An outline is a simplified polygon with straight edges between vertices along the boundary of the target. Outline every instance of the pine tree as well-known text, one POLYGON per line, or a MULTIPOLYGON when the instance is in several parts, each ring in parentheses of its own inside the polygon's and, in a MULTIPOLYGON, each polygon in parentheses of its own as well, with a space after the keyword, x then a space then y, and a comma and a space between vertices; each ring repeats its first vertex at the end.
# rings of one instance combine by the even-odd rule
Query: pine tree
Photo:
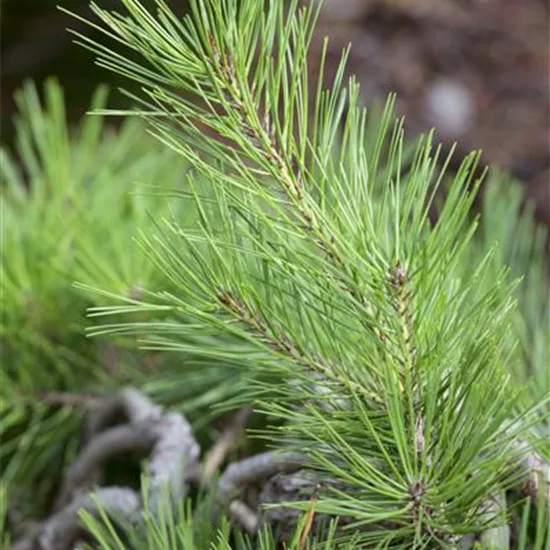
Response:
MULTIPOLYGON (((307 55, 317 10, 277 1, 234 0, 191 2, 191 13, 180 21, 161 0, 151 13, 137 0, 124 0, 125 16, 92 5, 107 46, 79 35, 79 41, 96 53, 99 64, 137 82, 141 92, 129 94, 138 107, 128 112, 109 112, 142 119, 160 144, 148 158, 171 152, 172 170, 163 171, 167 161, 153 162, 160 180, 149 218, 130 216, 128 229, 141 234, 139 241, 149 260, 151 279, 141 277, 141 267, 126 271, 122 286, 102 277, 108 254, 93 250, 101 245, 82 238, 78 296, 89 301, 91 317, 114 316, 114 321, 91 328, 90 336, 138 337, 144 348, 193 358, 191 371, 171 365, 154 374, 161 384, 181 385, 207 367, 204 387, 216 388, 233 376, 239 391, 216 392, 217 403, 225 410, 251 404, 266 418, 258 434, 269 457, 292 457, 300 466, 279 474, 269 487, 276 498, 284 487, 298 487, 299 500, 264 511, 265 530, 256 539, 260 548, 273 548, 284 536, 296 550, 317 544, 321 548, 473 548, 506 548, 542 548, 548 533, 547 396, 549 353, 544 331, 549 328, 543 233, 536 236, 531 213, 520 214, 516 187, 500 175, 487 182, 481 228, 470 212, 483 180, 475 178, 478 154, 466 156, 456 174, 450 175, 431 134, 412 143, 405 141, 402 121, 393 122, 391 99, 379 117, 362 107, 356 80, 344 81, 346 53, 332 85, 308 82, 307 55), (185 186, 178 182, 181 158, 186 164, 185 186), (508 524, 522 526, 511 538, 508 524), (503 188, 510 188, 510 198, 498 196, 503 188), (530 274, 521 282, 514 279, 528 269, 530 274), (523 521, 513 523, 520 506, 523 521), (299 522, 290 512, 304 511, 299 522)), ((170 509, 163 518, 147 510, 142 525, 126 534, 137 548, 245 548, 245 535, 234 534, 224 517, 216 528, 208 527, 213 505, 206 500, 195 511, 170 509)), ((122 547, 111 520, 84 513, 84 520, 104 550, 122 547)), ((233 504, 242 502, 229 484, 226 501, 237 525, 246 523, 233 504)), ((13 411, 25 372, 13 375, 13 391, 7 399, 13 411)), ((135 369, 127 376, 134 384, 140 380, 135 369)), ((97 226, 99 217, 88 219, 86 228, 97 226)), ((111 185, 98 204, 110 201, 111 185)))

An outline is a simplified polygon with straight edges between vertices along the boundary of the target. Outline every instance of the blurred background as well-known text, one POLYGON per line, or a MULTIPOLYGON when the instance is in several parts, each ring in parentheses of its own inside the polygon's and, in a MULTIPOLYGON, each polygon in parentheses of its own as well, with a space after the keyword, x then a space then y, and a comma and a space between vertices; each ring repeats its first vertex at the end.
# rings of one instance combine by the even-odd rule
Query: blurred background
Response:
MULTIPOLYGON (((549 5, 546 0, 325 0, 312 54, 312 73, 316 69, 323 38, 329 35, 328 64, 329 74, 335 70, 342 50, 351 42, 352 47, 348 70, 359 77, 365 103, 385 98, 389 92, 397 92, 397 113, 405 116, 409 136, 436 126, 438 138, 448 145, 457 140, 460 153, 482 148, 484 162, 494 164, 509 172, 525 183, 526 197, 535 204, 538 219, 550 226, 550 180, 549 5)), ((9 144, 13 137, 14 92, 27 77, 40 82, 50 75, 57 76, 65 90, 70 118, 82 116, 97 83, 108 82, 114 87, 120 84, 113 75, 93 65, 92 54, 74 44, 67 27, 90 34, 90 30, 56 8, 56 3, 86 18, 92 16, 86 0, 1 0, 1 140, 9 144)), ((167 0, 177 13, 185 14, 185 0, 167 0)), ((116 9, 121 0, 98 0, 102 6, 116 9)), ((113 107, 124 99, 114 92, 110 100, 113 107)))

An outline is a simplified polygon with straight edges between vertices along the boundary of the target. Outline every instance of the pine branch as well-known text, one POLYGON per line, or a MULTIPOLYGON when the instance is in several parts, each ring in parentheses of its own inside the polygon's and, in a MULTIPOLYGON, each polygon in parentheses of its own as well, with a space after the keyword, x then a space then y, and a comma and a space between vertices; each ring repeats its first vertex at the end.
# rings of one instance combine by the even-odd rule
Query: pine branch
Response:
POLYGON ((258 313, 253 311, 240 299, 227 292, 220 292, 217 297, 221 305, 232 313, 236 319, 248 327, 256 337, 274 351, 290 360, 295 364, 302 366, 308 371, 340 386, 344 384, 350 389, 369 399, 380 402, 379 398, 373 393, 368 391, 364 386, 349 379, 343 380, 340 372, 321 358, 313 356, 296 342, 292 342, 286 335, 274 333, 273 325, 268 324, 267 320, 261 318, 258 313))
MULTIPOLYGON (((407 172, 403 172, 404 138, 400 123, 388 136, 390 114, 386 112, 370 137, 356 82, 343 86, 344 63, 330 91, 319 86, 310 109, 306 59, 315 13, 313 9, 283 11, 283 2, 261 3, 252 0, 192 3, 191 15, 180 22, 160 0, 156 17, 135 0, 124 0, 127 17, 94 8, 104 34, 143 57, 139 63, 81 36, 80 40, 98 55, 99 63, 142 84, 136 114, 148 120, 160 141, 181 154, 198 173, 185 197, 199 214, 197 230, 183 230, 170 221, 144 239, 144 247, 173 284, 174 291, 152 293, 150 301, 126 308, 131 312, 171 311, 172 325, 152 324, 150 344, 242 364, 250 368, 251 392, 265 411, 285 420, 275 436, 284 448, 305 448, 310 465, 346 487, 333 498, 322 495, 316 503, 316 513, 352 518, 359 542, 388 547, 422 547, 456 541, 457 535, 482 530, 476 516, 489 495, 516 486, 519 451, 508 426, 523 415, 533 423, 535 406, 525 412, 522 390, 515 387, 504 366, 516 337, 509 330, 513 316, 512 286, 501 265, 494 277, 486 249, 474 268, 464 269, 477 225, 468 215, 480 182, 472 184, 478 155, 468 156, 450 182, 437 224, 430 223, 428 213, 444 174, 436 172, 438 149, 433 150, 431 137, 419 141, 407 172), (319 379, 339 394, 329 407, 315 407, 320 402, 319 379), (272 402, 256 389, 264 377, 273 377, 272 402), (218 345, 191 337, 192 331, 226 336, 218 345)), ((125 307, 96 310, 100 314, 124 314, 125 307)), ((113 327, 113 331, 144 330, 138 324, 113 327)), ((257 520, 242 516, 249 527, 257 520)))

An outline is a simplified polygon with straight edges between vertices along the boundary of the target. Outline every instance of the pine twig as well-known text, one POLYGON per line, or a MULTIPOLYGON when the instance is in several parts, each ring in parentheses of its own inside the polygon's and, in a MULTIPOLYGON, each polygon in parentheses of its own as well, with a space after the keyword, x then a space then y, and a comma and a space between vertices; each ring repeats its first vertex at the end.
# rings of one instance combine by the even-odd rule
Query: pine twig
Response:
MULTIPOLYGON (((336 369, 322 358, 313 354, 308 350, 291 340, 284 334, 275 334, 268 322, 241 299, 229 292, 220 291, 217 295, 219 303, 238 320, 249 329, 254 336, 258 338, 271 349, 313 373, 321 376, 342 387, 342 378, 336 374, 336 369)), ((364 385, 348 378, 345 383, 353 390, 371 400, 380 401, 380 397, 372 391, 366 389, 364 385)))
POLYGON ((168 488, 170 498, 175 501, 180 501, 185 495, 187 473, 192 470, 197 462, 199 454, 199 447, 192 434, 191 427, 182 414, 172 413, 164 416, 157 426, 157 437, 151 455, 148 473, 150 480, 148 490, 148 505, 151 512, 156 513, 158 503, 165 498, 165 489, 168 488))
POLYGON ((45 405, 53 407, 58 406, 67 407, 91 411, 101 408, 105 402, 105 398, 88 395, 84 395, 79 393, 66 392, 50 391, 41 394, 39 397, 40 402, 45 405))
POLYGON ((100 434, 91 440, 65 474, 59 496, 54 509, 59 510, 66 506, 78 493, 88 488, 91 480, 95 480, 95 474, 106 460, 115 455, 129 451, 145 451, 151 448, 156 438, 155 427, 148 423, 142 426, 118 426, 100 434))
POLYGON ((540 491, 547 505, 550 506, 550 464, 543 460, 539 453, 532 450, 523 455, 521 461, 521 465, 526 471, 529 477, 523 488, 526 493, 530 496, 533 502, 537 502, 540 491))
POLYGON ((248 485, 258 482, 263 479, 269 478, 278 473, 296 471, 304 461, 304 456, 293 452, 281 453, 267 452, 253 456, 231 464, 222 475, 218 483, 217 497, 219 502, 227 505, 228 509, 234 520, 250 533, 255 533, 259 525, 259 515, 251 509, 241 500, 237 497, 241 490, 248 485))
POLYGON ((249 457, 238 462, 232 463, 225 471, 221 477, 218 484, 218 501, 227 503, 234 498, 238 493, 242 487, 272 476, 278 473, 296 471, 305 461, 304 456, 297 453, 290 452, 284 453, 267 452, 249 457))
POLYGON ((312 504, 306 515, 306 520, 302 530, 300 534, 298 545, 298 550, 302 550, 304 549, 309 535, 312 528, 315 514, 315 504, 318 499, 318 495, 317 492, 320 487, 318 484, 315 488, 315 491, 310 500, 312 504))
POLYGON ((262 510, 260 526, 267 526, 276 532, 278 542, 290 542, 296 534, 296 530, 299 526, 302 542, 312 536, 316 537, 323 533, 324 527, 336 519, 338 526, 348 525, 354 521, 351 517, 342 515, 332 515, 320 512, 317 508, 321 490, 335 490, 339 492, 349 492, 350 488, 343 483, 314 471, 301 469, 294 472, 277 474, 271 477, 264 485, 259 499, 262 510), (297 502, 303 504, 309 500, 310 504, 303 517, 303 510, 288 506, 289 503, 297 502), (300 518, 304 519, 302 524, 300 518))
POLYGON ((229 452, 233 449, 239 436, 243 430, 246 423, 252 412, 252 407, 247 407, 239 410, 234 417, 229 425, 224 431, 213 447, 212 447, 207 456, 201 471, 201 484, 207 485, 221 465, 229 452))
POLYGON ((474 548, 476 536, 472 533, 463 536, 458 540, 457 545, 457 550, 471 550, 474 548))
POLYGON ((66 506, 43 522, 39 529, 27 535, 13 546, 13 550, 34 550, 38 548, 42 550, 68 550, 82 534, 82 527, 79 520, 79 512, 84 509, 94 515, 98 514, 99 510, 104 510, 110 515, 117 516, 124 521, 132 522, 136 520, 140 507, 140 499, 136 492, 128 488, 112 487, 98 489, 93 495, 81 495, 66 506))
POLYGON ((257 531, 259 523, 258 514, 252 510, 249 506, 239 499, 234 499, 229 505, 228 509, 233 519, 239 523, 248 533, 253 534, 257 531))
POLYGON ((506 496, 502 493, 492 497, 485 502, 483 506, 483 515, 488 517, 489 521, 500 517, 501 523, 491 527, 482 532, 480 538, 481 550, 491 550, 493 549, 508 550, 510 547, 510 530, 506 520, 505 509, 506 511, 506 496))
POLYGON ((535 504, 542 498, 546 506, 550 508, 550 465, 533 447, 529 442, 521 439, 516 439, 513 444, 513 449, 519 453, 518 466, 525 473, 526 479, 519 488, 522 493, 528 495, 535 504))
POLYGON ((86 434, 87 441, 89 440, 102 430, 111 421, 119 414, 123 414, 130 423, 137 423, 140 419, 149 418, 159 418, 162 414, 161 408, 155 405, 145 396, 138 391, 132 388, 125 388, 115 397, 104 401, 102 406, 95 410, 88 423, 86 434))
POLYGON ((110 400, 105 400, 104 405, 99 409, 94 417, 94 423, 88 430, 88 443, 73 464, 66 472, 54 510, 59 510, 68 504, 76 493, 90 487, 98 478, 98 473, 103 463, 112 456, 127 451, 146 451, 152 448, 159 435, 159 422, 162 417, 161 409, 153 404, 149 399, 139 392, 130 387, 121 391, 118 396, 110 400), (130 424, 115 427, 98 434, 103 427, 118 411, 123 411, 130 424))
POLYGON ((155 405, 143 393, 128 387, 112 400, 105 400, 102 411, 96 419, 92 437, 71 467, 66 472, 54 510, 54 514, 47 519, 32 534, 25 537, 15 545, 15 550, 31 550, 37 547, 41 550, 68 550, 82 533, 78 515, 79 509, 85 509, 94 514, 103 509, 109 514, 118 514, 125 520, 139 520, 138 513, 144 504, 136 492, 127 488, 111 487, 102 487, 92 494, 85 493, 98 476, 103 464, 109 457, 124 451, 151 451, 148 475, 149 479, 147 504, 150 512, 156 515, 160 504, 166 496, 166 489, 171 500, 181 500, 184 496, 188 474, 195 468, 199 454, 199 447, 194 438, 189 424, 182 414, 163 414, 161 408, 155 405), (96 433, 119 409, 124 412, 130 423, 110 428, 100 433, 96 433))

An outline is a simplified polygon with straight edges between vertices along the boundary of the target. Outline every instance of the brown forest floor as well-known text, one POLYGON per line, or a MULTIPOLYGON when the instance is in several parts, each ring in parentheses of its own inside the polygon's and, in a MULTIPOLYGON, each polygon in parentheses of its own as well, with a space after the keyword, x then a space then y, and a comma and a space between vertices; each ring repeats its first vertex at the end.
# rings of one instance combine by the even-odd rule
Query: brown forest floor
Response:
POLYGON ((536 204, 538 218, 550 225, 550 185, 549 4, 543 0, 326 0, 318 36, 330 35, 330 54, 335 66, 343 47, 352 42, 349 70, 358 75, 366 103, 391 91, 397 92, 397 109, 406 119, 406 128, 414 133, 437 127, 439 138, 445 142, 458 141, 460 151, 483 149, 483 161, 499 166, 526 183, 527 196, 536 204))
MULTIPOLYGON (((497 165, 526 183, 526 194, 536 205, 538 218, 550 226, 550 179, 549 8, 546 0, 326 0, 315 43, 318 50, 324 36, 330 36, 328 67, 334 70, 343 48, 352 43, 349 72, 358 75, 366 103, 396 91, 398 113, 405 116, 409 135, 436 127, 442 142, 458 141, 461 152, 482 148, 485 162, 497 165)), ((92 66, 91 55, 72 44, 65 28, 76 24, 54 8, 57 2, 29 0, 3 0, 2 5, 2 141, 10 141, 13 110, 12 93, 25 77, 40 79, 52 74, 58 75, 67 91, 70 113, 79 116, 97 82, 112 77, 92 66)), ((87 14, 86 1, 63 3, 78 13, 87 14)), ((183 11, 183 0, 171 0, 177 11, 183 11)), ((100 4, 117 6, 116 0, 102 0, 100 4)))

